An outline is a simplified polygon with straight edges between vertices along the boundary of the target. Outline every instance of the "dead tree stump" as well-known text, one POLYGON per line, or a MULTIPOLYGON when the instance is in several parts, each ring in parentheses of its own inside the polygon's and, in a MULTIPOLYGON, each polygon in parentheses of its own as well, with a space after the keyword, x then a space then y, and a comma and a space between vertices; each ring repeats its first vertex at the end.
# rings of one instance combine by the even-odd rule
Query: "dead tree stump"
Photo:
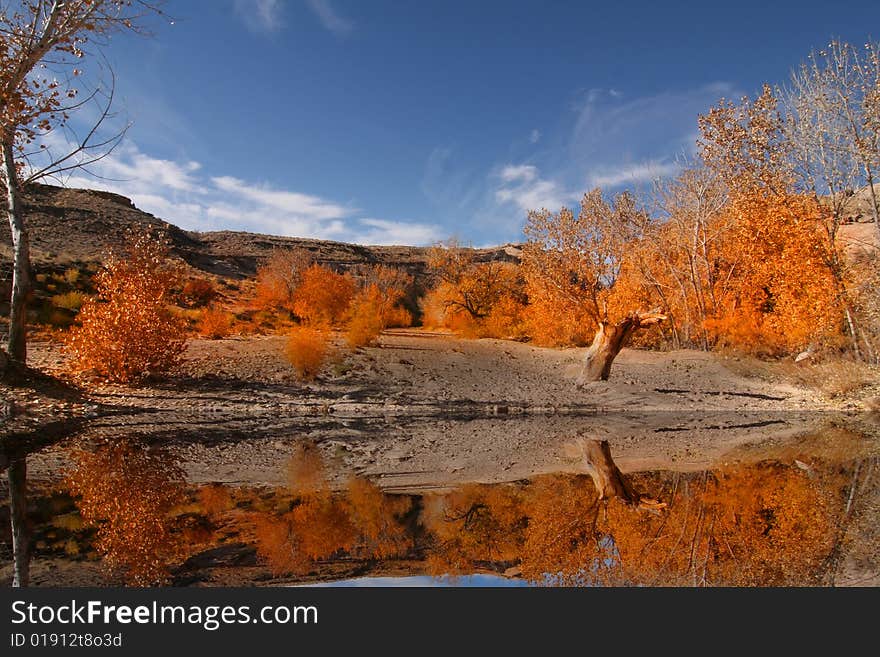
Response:
POLYGON ((611 455, 609 441, 581 438, 576 442, 575 449, 583 460, 583 464, 593 480, 597 490, 599 500, 607 501, 614 498, 618 498, 628 505, 649 510, 657 510, 665 508, 666 504, 650 498, 635 490, 629 481, 623 474, 613 460, 611 455))
POLYGON ((582 384, 593 381, 608 380, 610 374, 612 363, 623 347, 627 345, 632 335, 635 331, 667 320, 667 316, 656 311, 651 311, 646 313, 636 312, 630 314, 618 323, 600 322, 592 344, 585 355, 583 368, 578 383, 582 384))

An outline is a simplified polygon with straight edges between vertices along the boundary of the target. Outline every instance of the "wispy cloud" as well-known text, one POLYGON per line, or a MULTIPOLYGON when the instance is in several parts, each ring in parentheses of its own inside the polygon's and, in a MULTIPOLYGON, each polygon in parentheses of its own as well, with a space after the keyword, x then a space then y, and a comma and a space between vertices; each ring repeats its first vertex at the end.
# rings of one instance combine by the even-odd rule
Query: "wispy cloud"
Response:
POLYGON ((431 204, 461 216, 485 190, 481 181, 481 172, 476 171, 472 165, 462 160, 459 152, 451 146, 438 146, 431 151, 426 160, 424 174, 420 183, 420 189, 431 204))
POLYGON ((680 170, 680 166, 674 162, 664 162, 656 160, 649 160, 640 163, 609 168, 601 168, 589 174, 587 178, 587 187, 592 188, 597 187, 612 188, 624 185, 637 185, 673 175, 680 170))
POLYGON ((529 165, 505 165, 500 172, 499 176, 503 182, 507 183, 521 181, 519 182, 528 183, 536 179, 538 175, 538 170, 535 166, 529 165))
POLYGON ((306 0, 307 5, 316 16, 324 28, 338 36, 342 37, 346 36, 352 32, 354 28, 353 22, 340 15, 334 8, 329 0, 306 0))
POLYGON ((540 141, 542 135, 541 131, 537 129, 533 129, 530 134, 529 139, 530 143, 535 144, 540 141))
POLYGON ((443 232, 436 224, 364 217, 359 209, 352 205, 293 190, 275 188, 263 182, 248 181, 229 175, 208 177, 202 174, 202 166, 197 162, 187 161, 179 162, 153 157, 139 150, 135 144, 127 142, 112 154, 89 167, 92 177, 79 170, 63 181, 67 186, 109 191, 131 198, 137 207, 188 230, 243 230, 260 233, 334 240, 364 244, 398 244, 423 245, 441 239, 443 232))
POLYGON ((502 183, 495 191, 495 200, 502 204, 513 204, 522 211, 537 210, 542 208, 556 210, 572 200, 573 195, 565 192, 559 183, 552 180, 541 178, 537 167, 530 165, 505 165, 496 176, 502 183))
POLYGON ((446 232, 439 225, 397 221, 369 218, 357 220, 358 227, 351 237, 351 241, 362 244, 385 245, 426 244, 438 241, 444 237, 446 232))
POLYGON ((283 26, 282 11, 283 3, 279 0, 234 0, 235 11, 243 20, 246 27, 255 32, 276 32, 283 26))
POLYGON ((237 178, 229 176, 213 177, 212 182, 217 189, 251 202, 261 207, 273 210, 281 213, 305 216, 320 220, 327 219, 338 219, 352 214, 353 210, 325 200, 315 196, 282 190, 274 190, 264 185, 260 186, 255 186, 237 178))

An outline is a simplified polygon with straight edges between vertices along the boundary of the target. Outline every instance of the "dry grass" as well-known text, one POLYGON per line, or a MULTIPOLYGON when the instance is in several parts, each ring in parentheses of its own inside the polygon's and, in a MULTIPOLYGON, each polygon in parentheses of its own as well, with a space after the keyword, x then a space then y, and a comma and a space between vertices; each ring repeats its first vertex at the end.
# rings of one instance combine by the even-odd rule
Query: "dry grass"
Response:
POLYGON ((774 382, 785 382, 818 391, 829 397, 846 397, 858 392, 878 379, 878 374, 875 368, 867 364, 839 357, 811 358, 798 363, 790 359, 779 361, 765 361, 751 356, 738 355, 725 357, 723 365, 738 375, 774 382))

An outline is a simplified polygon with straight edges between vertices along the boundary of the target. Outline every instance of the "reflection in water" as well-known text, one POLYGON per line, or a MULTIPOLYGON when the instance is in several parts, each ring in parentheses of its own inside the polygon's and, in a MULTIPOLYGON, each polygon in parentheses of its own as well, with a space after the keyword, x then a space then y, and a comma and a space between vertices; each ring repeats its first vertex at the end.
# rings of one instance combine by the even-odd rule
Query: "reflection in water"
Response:
POLYGON ((101 446, 94 450, 76 449, 70 454, 73 464, 62 485, 76 500, 76 504, 85 526, 95 530, 93 546, 110 569, 121 571, 130 584, 146 585, 167 580, 170 566, 179 562, 188 549, 180 528, 180 518, 171 518, 171 511, 184 500, 184 473, 165 453, 146 449, 140 445, 120 442, 101 446))
POLYGON ((568 474, 545 475, 526 482, 496 485, 468 485, 450 492, 414 497, 382 494, 372 483, 354 477, 345 490, 335 492, 315 482, 327 482, 316 451, 305 449, 292 460, 290 471, 308 486, 291 481, 289 509, 251 513, 258 555, 276 575, 299 575, 320 572, 322 562, 335 559, 376 560, 415 559, 426 573, 439 576, 491 571, 518 574, 532 583, 546 585, 731 585, 735 586, 820 584, 835 543, 836 529, 843 514, 847 475, 840 469, 768 462, 694 474, 647 473, 636 476, 634 486, 664 501, 665 508, 643 508, 616 498, 601 500, 591 477, 568 474))
POLYGON ((291 509, 282 513, 258 512, 247 518, 253 525, 258 554, 275 574, 304 574, 313 568, 315 562, 343 552, 352 557, 367 559, 389 559, 408 554, 414 543, 401 522, 411 505, 408 497, 384 495, 374 484, 365 479, 351 478, 345 491, 333 492, 328 485, 325 466, 316 447, 306 442, 293 456, 288 467, 290 478, 289 492, 296 496, 291 509))
POLYGON ((601 500, 593 478, 583 474, 551 474, 502 485, 469 484, 450 491, 419 495, 385 494, 371 481, 357 477, 332 487, 327 467, 315 445, 303 444, 288 463, 289 484, 276 490, 218 485, 186 486, 182 471, 166 453, 127 442, 74 448, 62 488, 37 504, 46 511, 32 516, 38 556, 62 557, 72 564, 98 560, 129 584, 184 583, 247 584, 268 580, 288 583, 345 580, 346 585, 367 585, 378 576, 392 576, 399 583, 425 583, 411 576, 435 576, 442 583, 497 585, 500 580, 541 585, 767 586, 828 584, 839 563, 845 528, 877 465, 877 457, 845 460, 800 454, 696 473, 650 472, 628 475, 626 484, 659 502, 648 507, 617 497, 601 500), (489 580, 470 579, 480 573, 489 580))

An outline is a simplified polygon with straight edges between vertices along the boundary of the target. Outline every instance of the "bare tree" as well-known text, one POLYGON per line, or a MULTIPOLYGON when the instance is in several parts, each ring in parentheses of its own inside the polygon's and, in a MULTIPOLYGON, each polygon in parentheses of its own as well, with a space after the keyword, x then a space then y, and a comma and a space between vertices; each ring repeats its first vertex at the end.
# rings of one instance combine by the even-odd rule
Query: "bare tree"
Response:
POLYGON ((826 49, 811 53, 807 61, 793 72, 790 85, 778 92, 784 109, 782 131, 790 147, 788 152, 797 185, 829 208, 831 217, 821 225, 827 239, 826 264, 836 282, 856 354, 860 356, 859 337, 860 332, 869 357, 873 357, 873 345, 857 324, 853 295, 848 284, 848 263, 844 257, 839 232, 849 213, 853 190, 865 186, 876 231, 880 238, 880 204, 876 187, 880 168, 880 62, 877 45, 867 43, 863 52, 844 42, 832 41, 826 49))
POLYGON ((684 169, 676 178, 656 182, 652 191, 656 217, 643 233, 643 239, 648 245, 643 254, 643 275, 653 282, 658 297, 671 316, 676 346, 681 342, 691 344, 697 342, 704 349, 711 347, 705 321, 719 309, 717 296, 724 288, 724 273, 716 263, 719 249, 729 227, 721 218, 727 198, 727 192, 717 175, 705 166, 692 166, 684 169))
POLYGON ((106 94, 107 102, 96 125, 65 154, 43 160, 41 166, 27 170, 28 151, 36 146, 41 138, 65 125, 71 113, 96 96, 94 91, 85 101, 77 100, 77 88, 73 82, 81 75, 80 62, 87 54, 88 44, 100 45, 112 33, 125 30, 138 31, 142 20, 149 14, 160 13, 159 3, 141 0, 21 0, 0 3, 0 155, 0 177, 5 188, 6 212, 11 231, 13 251, 13 270, 7 355, 10 361, 25 364, 27 356, 26 323, 27 297, 32 284, 29 243, 21 194, 26 184, 61 171, 84 166, 95 160, 88 155, 93 149, 113 146, 122 135, 103 141, 96 138, 97 129, 108 115, 113 92, 106 94))

